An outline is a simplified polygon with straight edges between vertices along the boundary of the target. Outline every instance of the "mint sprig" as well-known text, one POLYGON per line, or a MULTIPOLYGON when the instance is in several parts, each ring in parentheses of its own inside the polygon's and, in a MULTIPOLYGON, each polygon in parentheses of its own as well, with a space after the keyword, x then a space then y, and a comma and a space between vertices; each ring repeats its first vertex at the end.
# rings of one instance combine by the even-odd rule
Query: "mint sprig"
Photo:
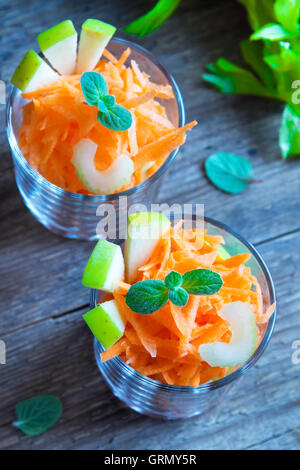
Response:
POLYGON ((181 307, 185 306, 188 302, 189 294, 196 295, 211 295, 219 291, 223 284, 222 279, 218 273, 207 269, 197 269, 186 272, 183 276, 179 273, 175 271, 171 271, 166 277, 164 281, 160 280, 147 280, 138 282, 132 285, 128 291, 126 297, 126 303, 130 309, 137 313, 144 314, 150 314, 160 309, 166 304, 168 300, 175 305, 181 307))
POLYGON ((85 72, 81 77, 80 84, 81 82, 81 88, 87 104, 98 108, 97 119, 104 127, 117 131, 125 131, 131 127, 132 121, 131 113, 127 109, 120 105, 116 104, 114 96, 108 94, 108 87, 105 80, 102 75, 96 72, 85 72))

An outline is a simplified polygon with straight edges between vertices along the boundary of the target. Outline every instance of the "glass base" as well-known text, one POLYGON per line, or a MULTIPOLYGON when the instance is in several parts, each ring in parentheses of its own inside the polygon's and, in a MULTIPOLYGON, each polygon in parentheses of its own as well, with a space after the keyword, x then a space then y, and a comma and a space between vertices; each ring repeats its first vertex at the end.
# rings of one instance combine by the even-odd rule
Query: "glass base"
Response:
POLYGON ((166 420, 186 419, 202 414, 208 410, 216 407, 233 386, 233 382, 225 387, 208 391, 199 391, 199 388, 187 387, 173 387, 169 387, 151 379, 146 379, 147 385, 141 380, 141 376, 133 370, 123 372, 122 367, 118 367, 118 361, 123 362, 118 358, 102 363, 100 355, 104 350, 99 342, 95 339, 94 346, 95 358, 98 366, 105 380, 111 389, 113 394, 130 408, 139 413, 154 418, 166 420))

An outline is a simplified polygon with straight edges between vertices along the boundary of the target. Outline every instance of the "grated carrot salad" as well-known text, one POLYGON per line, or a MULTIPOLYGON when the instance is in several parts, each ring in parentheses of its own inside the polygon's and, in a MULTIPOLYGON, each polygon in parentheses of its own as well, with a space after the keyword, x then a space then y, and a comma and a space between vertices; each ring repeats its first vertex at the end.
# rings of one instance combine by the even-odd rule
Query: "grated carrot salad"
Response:
MULTIPOLYGON (((223 260, 218 253, 218 246, 224 242, 223 237, 210 235, 205 231, 180 229, 180 224, 170 230, 170 234, 159 241, 151 257, 145 265, 139 268, 139 273, 135 282, 150 279, 164 279, 171 270, 182 273, 198 268, 208 268, 220 274, 224 284, 217 294, 207 296, 190 296, 186 307, 178 307, 169 302, 158 311, 150 315, 144 315, 133 312, 126 304, 125 298, 130 285, 122 281, 113 295, 126 326, 124 336, 110 348, 100 355, 103 362, 118 356, 141 374, 166 384, 195 387, 215 379, 219 379, 225 376, 229 368, 212 367, 202 360, 198 352, 199 345, 219 341, 230 342, 231 334, 228 323, 217 314, 224 304, 239 300, 250 304, 251 311, 255 314, 261 337, 266 325, 275 308, 275 303, 264 312, 261 290, 257 280, 251 273, 250 268, 245 265, 252 255, 244 253, 223 260)), ((113 297, 109 294, 105 300, 113 297)))
POLYGON ((176 128, 168 118, 165 107, 157 100, 175 99, 171 86, 154 84, 146 73, 141 71, 135 61, 131 59, 130 66, 125 66, 125 62, 130 58, 131 50, 126 48, 119 60, 106 50, 103 55, 105 59, 100 60, 94 71, 102 74, 108 85, 109 93, 115 96, 116 102, 131 111, 133 120, 132 126, 125 132, 113 131, 102 126, 97 120, 97 108, 85 105, 80 83, 80 75, 63 76, 57 81, 39 90, 21 95, 26 99, 31 101, 23 106, 23 122, 20 128, 18 137, 20 149, 30 165, 52 183, 64 189, 74 192, 85 194, 89 193, 77 176, 72 162, 73 148, 82 138, 89 138, 99 146, 94 161, 97 170, 102 171, 108 168, 119 155, 126 153, 134 162, 134 171, 130 184, 122 186, 120 192, 139 184, 156 172, 172 151, 185 142, 186 131, 197 125, 194 121, 181 128, 176 128))

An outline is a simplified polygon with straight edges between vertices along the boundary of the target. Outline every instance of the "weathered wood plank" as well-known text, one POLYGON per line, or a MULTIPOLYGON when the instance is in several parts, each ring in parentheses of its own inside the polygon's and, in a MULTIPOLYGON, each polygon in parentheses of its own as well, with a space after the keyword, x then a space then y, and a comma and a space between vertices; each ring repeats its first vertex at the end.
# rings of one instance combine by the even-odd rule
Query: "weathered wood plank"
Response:
POLYGON ((47 320, 41 324, 33 325, 3 337, 7 345, 7 365, 0 366, 2 402, 6 404, 0 410, 0 448, 137 449, 239 449, 255 447, 268 440, 268 448, 285 448, 285 434, 294 433, 293 447, 300 448, 297 440, 300 412, 298 386, 300 375, 300 366, 291 364, 292 341, 300 338, 300 325, 297 305, 300 300, 299 290, 295 290, 294 279, 299 278, 300 254, 298 249, 299 233, 260 246, 261 250, 272 271, 279 297, 278 320, 273 338, 267 350, 255 367, 238 383, 231 388, 228 395, 221 405, 199 417, 184 421, 164 422, 144 417, 130 411, 112 396, 99 374, 93 358, 91 335, 81 319, 83 311, 47 320), (61 397, 65 411, 61 422, 47 433, 37 438, 25 437, 11 426, 16 402, 38 393, 53 393, 61 397))
POLYGON ((299 450, 300 446, 300 438, 299 427, 297 427, 288 432, 281 435, 277 435, 270 439, 264 440, 258 443, 253 446, 251 446, 251 450, 274 450, 280 449, 299 450))

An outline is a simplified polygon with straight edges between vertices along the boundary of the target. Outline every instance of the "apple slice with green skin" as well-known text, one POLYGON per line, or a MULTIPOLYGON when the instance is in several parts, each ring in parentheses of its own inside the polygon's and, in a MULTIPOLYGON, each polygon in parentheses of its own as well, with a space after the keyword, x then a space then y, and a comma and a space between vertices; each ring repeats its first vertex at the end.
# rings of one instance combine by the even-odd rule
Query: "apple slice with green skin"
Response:
POLYGON ((125 253, 126 279, 130 284, 136 280, 138 268, 147 262, 156 246, 160 238, 162 238, 170 228, 170 220, 164 215, 160 213, 150 212, 130 214, 128 220, 127 238, 125 242, 125 253))
POLYGON ((117 29, 111 25, 96 19, 88 19, 83 23, 80 37, 76 71, 79 74, 93 70, 100 59, 105 48, 117 29))
POLYGON ((83 318, 98 341, 102 344, 105 349, 108 349, 124 335, 125 325, 119 312, 117 304, 113 299, 100 304, 90 311, 83 315, 83 318))
POLYGON ((249 304, 241 301, 238 301, 224 305, 218 315, 229 323, 229 327, 232 333, 231 339, 229 343, 222 342, 218 342, 200 345, 198 350, 202 360, 206 362, 213 367, 233 367, 242 364, 250 358, 256 349, 257 343, 257 335, 258 331, 255 314, 251 310, 249 304))
POLYGON ((22 91, 25 92, 31 92, 48 85, 58 80, 60 76, 33 50, 29 50, 25 55, 20 63, 16 69, 11 80, 11 83, 22 91))
POLYGON ((130 183, 134 168, 133 162, 129 156, 125 155, 121 155, 112 163, 110 167, 103 171, 98 171, 95 166, 94 159, 97 149, 97 145, 92 140, 84 138, 73 147, 73 153, 72 162, 75 168, 76 174, 84 186, 91 192, 97 194, 111 194, 120 189, 124 185, 130 183))
POLYGON ((125 268, 123 255, 120 246, 105 240, 99 240, 96 245, 89 259, 83 274, 82 284, 88 287, 102 290, 113 293, 119 283, 124 277, 124 272, 125 268))
POLYGON ((37 35, 37 40, 44 55, 54 68, 63 75, 69 75, 73 73, 76 67, 77 51, 77 33, 71 20, 66 20, 37 35))
POLYGON ((221 261, 222 261, 231 257, 229 253, 227 251, 221 243, 218 248, 218 253, 216 258, 216 262, 221 261))

